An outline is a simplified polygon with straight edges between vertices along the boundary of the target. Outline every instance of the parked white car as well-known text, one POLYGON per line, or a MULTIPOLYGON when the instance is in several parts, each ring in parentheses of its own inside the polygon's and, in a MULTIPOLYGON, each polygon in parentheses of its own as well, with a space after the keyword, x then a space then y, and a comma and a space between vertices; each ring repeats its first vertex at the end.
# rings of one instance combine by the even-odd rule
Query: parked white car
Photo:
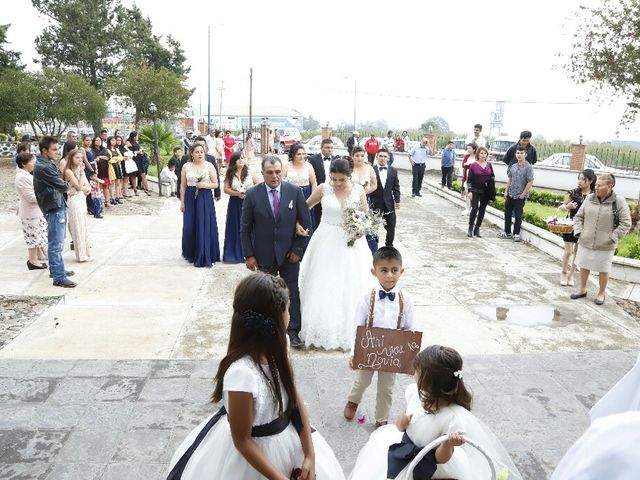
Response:
MULTIPOLYGON (((586 154, 585 157, 584 169, 593 169, 596 172, 605 173, 622 174, 629 173, 624 170, 614 168, 606 166, 603 162, 593 155, 586 154)), ((570 169, 571 157, 572 157, 571 153, 555 153, 535 165, 538 166, 547 166, 566 169, 570 169)))
MULTIPOLYGON (((317 135, 303 143, 303 147, 305 148, 305 152, 309 155, 313 155, 319 153, 322 140, 322 135, 317 135)), ((345 148, 344 143, 337 137, 331 137, 335 148, 345 148)))

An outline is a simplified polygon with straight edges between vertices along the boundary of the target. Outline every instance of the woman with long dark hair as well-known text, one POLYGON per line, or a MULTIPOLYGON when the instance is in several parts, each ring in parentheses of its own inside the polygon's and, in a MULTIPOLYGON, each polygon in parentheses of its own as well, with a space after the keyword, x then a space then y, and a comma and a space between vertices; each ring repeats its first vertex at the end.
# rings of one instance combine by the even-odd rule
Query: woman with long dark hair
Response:
POLYGON ((484 147, 478 147, 475 154, 476 161, 469 166, 467 181, 468 194, 471 198, 471 211, 469 217, 468 237, 476 237, 481 238, 480 229, 485 213, 488 202, 495 198, 494 172, 491 164, 488 160, 488 150, 484 147))
POLYGON ((220 254, 217 223, 212 191, 218 187, 218 182, 216 170, 212 163, 205 161, 204 145, 195 142, 189 149, 192 161, 185 164, 181 172, 181 209, 183 213, 182 256, 197 267, 211 267, 213 263, 220 261, 220 254))
POLYGON ((107 140, 107 150, 110 156, 110 175, 112 170, 114 174, 109 176, 112 184, 113 190, 109 189, 112 195, 111 202, 112 205, 123 203, 122 198, 122 189, 121 187, 123 175, 121 164, 124 158, 118 149, 116 137, 111 136, 107 140))
MULTIPOLYGON (((578 175, 578 181, 577 188, 568 191, 566 195, 563 203, 559 208, 569 213, 569 216, 572 220, 587 196, 595 190, 596 177, 595 172, 591 169, 586 169, 578 175)), ((563 234, 564 250, 560 283, 561 286, 574 286, 576 268, 575 260, 578 248, 578 239, 572 232, 563 234), (569 269, 569 261, 571 261, 571 266, 569 269)))
POLYGON ((344 480, 344 475, 330 447, 318 432, 312 433, 306 408, 296 388, 293 369, 289 361, 286 332, 289 319, 289 293, 284 279, 263 273, 254 273, 240 281, 235 291, 227 355, 220 361, 215 380, 215 387, 212 397, 213 402, 222 402, 223 406, 191 432, 176 451, 170 463, 168 480, 198 480, 210 478, 251 480, 272 479, 287 480, 291 478, 311 479, 319 479, 344 480))
MULTIPOLYGON (((314 190, 318 187, 315 172, 312 165, 308 162, 303 144, 298 143, 291 147, 288 156, 290 161, 283 168, 283 180, 298 186, 302 189, 305 199, 309 198, 314 190)), ((315 226, 315 219, 314 210, 310 209, 311 221, 311 226, 308 235, 311 236, 315 226)))
POLYGON ((250 172, 245 158, 242 152, 237 151, 231 155, 229 164, 224 181, 224 191, 229 197, 229 201, 227 211, 223 252, 223 263, 244 263, 245 259, 242 253, 242 248, 240 234, 240 222, 243 202, 247 190, 260 182, 258 175, 254 173, 250 172))
POLYGON ((102 140, 100 136, 95 136, 92 141, 91 146, 91 151, 98 168, 98 178, 102 180, 101 186, 104 197, 104 204, 105 208, 110 208, 112 204, 110 200, 111 200, 110 188, 111 182, 109 174, 109 162, 111 158, 107 149, 102 146, 102 140))
POLYGON ((134 160, 138 169, 136 173, 130 177, 131 184, 134 190, 134 195, 138 195, 137 191, 140 186, 142 186, 146 194, 150 196, 150 194, 146 177, 149 164, 149 159, 139 143, 139 137, 137 131, 131 131, 125 144, 128 149, 134 153, 134 160))

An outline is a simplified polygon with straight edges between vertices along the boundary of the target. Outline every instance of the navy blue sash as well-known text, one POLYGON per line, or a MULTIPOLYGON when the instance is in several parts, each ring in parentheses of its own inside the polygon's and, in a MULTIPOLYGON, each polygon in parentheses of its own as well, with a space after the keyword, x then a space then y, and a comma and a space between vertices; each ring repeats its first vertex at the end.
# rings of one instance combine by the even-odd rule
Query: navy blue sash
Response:
MULTIPOLYGON (((167 480, 180 480, 189 460, 197 448, 210 431, 227 412, 223 405, 207 423, 199 433, 190 447, 185 452, 168 475, 167 480)), ((256 438, 276 435, 284 431, 288 426, 290 422, 299 434, 302 429, 302 421, 299 409, 292 410, 291 416, 283 414, 269 423, 252 427, 252 437, 256 438)), ((313 427, 310 431, 314 432, 313 427)))
MULTIPOLYGON (((391 478, 395 479, 400 472, 409 465, 422 449, 422 448, 415 445, 405 431, 400 443, 392 444, 388 450, 388 457, 387 478, 391 478)), ((413 480, 420 480, 431 479, 437 468, 437 464, 435 458, 435 449, 428 452, 416 466, 413 472, 413 480)))

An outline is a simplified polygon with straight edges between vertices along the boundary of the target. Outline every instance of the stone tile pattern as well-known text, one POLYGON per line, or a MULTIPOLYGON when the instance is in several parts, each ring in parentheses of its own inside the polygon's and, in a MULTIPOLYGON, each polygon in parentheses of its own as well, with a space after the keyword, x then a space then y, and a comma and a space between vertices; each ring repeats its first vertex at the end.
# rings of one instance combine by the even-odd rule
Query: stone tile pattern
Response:
MULTIPOLYGON (((218 408, 208 402, 217 366, 217 361, 144 360, 122 361, 85 360, 71 361, 44 361, 2 360, 0 364, 0 478, 37 480, 76 479, 88 480, 163 479, 173 452, 189 431, 218 408)), ((564 453, 588 425, 588 410, 635 362, 634 352, 592 352, 588 353, 566 353, 470 356, 465 359, 464 378, 474 393, 474 412, 498 435, 527 480, 547 478, 564 453)), ((366 393, 358 413, 365 416, 367 423, 347 422, 342 418, 342 409, 353 378, 344 359, 294 358, 298 387, 308 406, 313 423, 333 447, 346 473, 350 472, 359 451, 371 432, 375 397, 373 385, 366 393)), ((409 376, 399 376, 395 387, 392 420, 403 410, 403 390, 412 380, 409 376)))

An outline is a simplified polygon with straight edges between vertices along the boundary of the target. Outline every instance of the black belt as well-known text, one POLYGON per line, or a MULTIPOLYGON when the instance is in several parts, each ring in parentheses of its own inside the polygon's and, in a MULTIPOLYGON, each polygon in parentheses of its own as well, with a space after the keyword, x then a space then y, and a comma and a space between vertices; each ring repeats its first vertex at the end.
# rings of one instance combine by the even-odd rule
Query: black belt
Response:
MULTIPOLYGON (((290 415, 283 414, 269 423, 252 427, 251 436, 255 438, 277 435, 285 430, 288 426, 291 423, 299 434, 302 429, 302 421, 299 409, 295 408, 290 415)), ((207 423, 199 433, 193 443, 185 452, 168 475, 167 480, 180 480, 185 469, 191 457, 197 448, 210 431, 217 423, 221 417, 227 414, 226 408, 222 406, 207 423)))

